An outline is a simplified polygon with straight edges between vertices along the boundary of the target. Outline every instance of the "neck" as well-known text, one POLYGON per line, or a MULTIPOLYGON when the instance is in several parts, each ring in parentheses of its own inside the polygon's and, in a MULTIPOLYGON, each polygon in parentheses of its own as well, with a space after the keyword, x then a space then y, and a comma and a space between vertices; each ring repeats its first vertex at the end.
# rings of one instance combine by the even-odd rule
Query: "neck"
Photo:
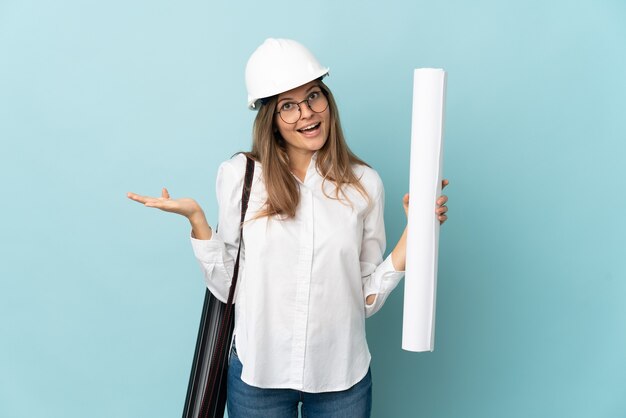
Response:
POLYGON ((289 166, 291 171, 302 181, 304 181, 305 175, 311 161, 312 156, 314 152, 292 152, 294 151, 288 153, 289 157, 289 166))

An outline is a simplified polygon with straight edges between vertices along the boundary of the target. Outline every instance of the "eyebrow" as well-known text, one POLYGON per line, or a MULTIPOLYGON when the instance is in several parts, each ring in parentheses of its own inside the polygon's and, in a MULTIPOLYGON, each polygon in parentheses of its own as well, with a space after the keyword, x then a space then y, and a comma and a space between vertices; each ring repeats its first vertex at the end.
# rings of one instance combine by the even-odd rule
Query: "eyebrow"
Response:
MULTIPOLYGON (((315 88, 319 88, 321 91, 321 87, 320 86, 316 84, 307 89, 305 93, 308 93, 315 88)), ((278 100, 277 104, 280 103, 285 100, 294 100, 295 102, 295 99, 290 97, 286 97, 284 98, 280 98, 282 99, 278 100)))

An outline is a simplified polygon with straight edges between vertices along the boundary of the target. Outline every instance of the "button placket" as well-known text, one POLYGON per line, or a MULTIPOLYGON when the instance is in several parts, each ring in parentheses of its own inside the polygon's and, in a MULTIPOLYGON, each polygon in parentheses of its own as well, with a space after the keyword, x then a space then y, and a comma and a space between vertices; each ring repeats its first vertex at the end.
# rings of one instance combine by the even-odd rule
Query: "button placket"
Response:
POLYGON ((300 190, 300 220, 301 224, 300 233, 300 245, 297 264, 295 270, 296 284, 295 307, 293 326, 293 333, 290 381, 297 387, 302 388, 304 384, 304 375, 309 307, 310 286, 313 254, 313 199, 309 189, 301 185, 300 190))

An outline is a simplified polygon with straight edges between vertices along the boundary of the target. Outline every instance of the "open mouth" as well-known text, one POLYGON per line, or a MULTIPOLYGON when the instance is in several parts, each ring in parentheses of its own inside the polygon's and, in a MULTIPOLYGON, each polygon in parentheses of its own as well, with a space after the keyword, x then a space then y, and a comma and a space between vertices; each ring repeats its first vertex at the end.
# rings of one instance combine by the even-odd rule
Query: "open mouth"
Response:
POLYGON ((305 134, 309 134, 314 132, 320 127, 321 123, 322 122, 318 122, 304 127, 300 129, 297 129, 297 131, 305 134))

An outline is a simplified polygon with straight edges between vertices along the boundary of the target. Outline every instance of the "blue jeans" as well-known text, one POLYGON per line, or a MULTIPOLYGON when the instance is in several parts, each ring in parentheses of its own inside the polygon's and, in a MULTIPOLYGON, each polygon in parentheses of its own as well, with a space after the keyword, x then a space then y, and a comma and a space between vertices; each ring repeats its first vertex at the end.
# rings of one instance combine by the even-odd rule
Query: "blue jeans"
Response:
POLYGON ((247 384, 241 380, 242 366, 233 343, 228 371, 227 402, 227 409, 229 418, 298 418, 298 405, 302 402, 301 413, 303 418, 369 418, 371 413, 372 393, 371 370, 369 370, 363 379, 347 390, 335 392, 310 393, 289 389, 268 389, 258 388, 247 384))

